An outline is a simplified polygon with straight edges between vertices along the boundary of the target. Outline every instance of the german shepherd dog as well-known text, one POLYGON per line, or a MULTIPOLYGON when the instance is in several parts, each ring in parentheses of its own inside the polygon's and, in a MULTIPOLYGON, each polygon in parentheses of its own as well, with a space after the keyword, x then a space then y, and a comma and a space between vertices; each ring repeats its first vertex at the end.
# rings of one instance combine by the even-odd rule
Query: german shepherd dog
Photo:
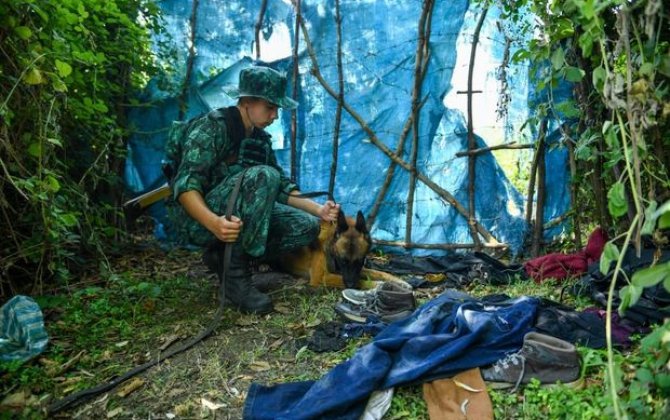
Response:
POLYGON ((361 288, 361 276, 367 277, 374 280, 395 281, 399 279, 387 273, 363 268, 366 256, 371 246, 371 240, 363 214, 359 211, 355 220, 350 217, 345 217, 344 213, 340 211, 336 222, 321 222, 321 229, 318 239, 312 244, 289 254, 282 259, 282 267, 290 273, 301 277, 308 278, 311 286, 322 286, 342 288, 361 288))

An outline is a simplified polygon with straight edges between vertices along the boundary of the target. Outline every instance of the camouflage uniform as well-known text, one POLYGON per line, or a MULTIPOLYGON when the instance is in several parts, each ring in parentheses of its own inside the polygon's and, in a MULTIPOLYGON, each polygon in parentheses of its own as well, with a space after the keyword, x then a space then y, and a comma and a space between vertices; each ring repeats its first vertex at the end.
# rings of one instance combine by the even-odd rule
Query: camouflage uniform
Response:
POLYGON ((215 243, 216 237, 202 225, 190 217, 178 203, 177 198, 181 193, 191 190, 199 191, 210 209, 216 214, 223 215, 230 195, 238 178, 244 175, 233 213, 244 222, 238 241, 246 253, 255 257, 277 255, 310 243, 318 236, 319 223, 317 218, 303 211, 287 205, 288 194, 299 187, 287 178, 278 164, 272 147, 270 135, 263 130, 254 128, 250 138, 244 138, 244 127, 237 107, 217 109, 191 122, 184 143, 177 145, 168 143, 166 153, 168 162, 174 162, 177 168, 170 182, 174 194, 168 205, 168 215, 180 239, 195 245, 206 246, 215 243))

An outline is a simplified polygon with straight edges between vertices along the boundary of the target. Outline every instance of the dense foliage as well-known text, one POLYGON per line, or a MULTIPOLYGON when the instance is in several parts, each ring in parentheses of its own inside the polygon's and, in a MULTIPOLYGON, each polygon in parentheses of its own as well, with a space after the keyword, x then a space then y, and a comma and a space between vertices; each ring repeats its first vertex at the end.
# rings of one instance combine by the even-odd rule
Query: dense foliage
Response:
MULTIPOLYGON (((548 116, 559 120, 564 140, 573 158, 573 220, 577 234, 582 220, 582 228, 590 228, 597 224, 607 229, 613 239, 606 245, 600 268, 604 273, 614 267, 611 293, 618 279, 629 282, 621 291, 620 312, 635 303, 645 288, 662 282, 670 291, 670 263, 660 263, 638 272, 629 280, 619 270, 626 252, 643 246, 660 248, 668 245, 667 229, 670 225, 670 179, 667 172, 670 158, 670 26, 665 3, 660 0, 558 0, 550 2, 535 0, 499 0, 506 20, 522 22, 529 9, 537 19, 526 23, 526 29, 536 35, 533 40, 520 46, 513 59, 530 63, 535 69, 535 87, 538 92, 546 92, 546 102, 538 107, 537 123, 548 116), (555 99, 554 91, 567 84, 572 88, 572 99, 555 99)), ((621 364, 615 362, 610 342, 608 353, 607 378, 612 412, 618 419, 635 410, 639 392, 633 395, 633 389, 658 392, 667 397, 669 373, 662 363, 653 371, 645 368, 644 384, 624 392, 621 364)), ((607 309, 612 312, 612 292, 607 309)))
POLYGON ((124 157, 126 130, 124 116, 133 89, 143 86, 155 70, 150 41, 151 34, 160 30, 159 10, 152 0, 63 0, 59 1, 21 0, 6 0, 0 3, 0 217, 0 235, 3 239, 0 249, 0 294, 5 294, 10 289, 40 286, 45 279, 67 280, 72 270, 89 257, 101 260, 106 245, 119 237, 121 219, 118 204, 123 188, 120 176, 124 157))

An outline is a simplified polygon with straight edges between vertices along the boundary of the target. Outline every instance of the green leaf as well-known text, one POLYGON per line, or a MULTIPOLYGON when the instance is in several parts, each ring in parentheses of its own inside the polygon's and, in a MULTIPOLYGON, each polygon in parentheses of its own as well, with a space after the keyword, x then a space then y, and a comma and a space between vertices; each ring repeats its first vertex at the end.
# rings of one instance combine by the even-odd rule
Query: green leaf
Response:
POLYGON ((565 60, 564 53, 563 49, 559 47, 559 48, 556 49, 552 55, 551 59, 552 65, 555 70, 558 70, 564 66, 565 60))
POLYGON ((624 185, 620 182, 616 182, 610 189, 607 196, 608 198, 608 208, 611 215, 616 218, 620 217, 627 213, 628 208, 628 204, 625 198, 625 190, 624 185))
POLYGON ((529 51, 523 49, 519 49, 513 54, 512 58, 512 62, 517 63, 528 59, 531 55, 529 51))
POLYGON ((627 309, 631 304, 631 294, 629 286, 624 286, 619 292, 620 303, 619 305, 618 312, 619 316, 623 317, 627 309))
POLYGON ((96 101, 93 105, 93 107, 94 109, 103 113, 109 112, 108 111, 108 107, 101 101, 96 101))
POLYGON ((62 221, 65 226, 70 227, 77 225, 78 221, 76 215, 75 215, 71 213, 67 213, 60 216, 60 220, 62 221))
POLYGON ((654 67, 653 63, 647 62, 645 62, 645 63, 641 65, 639 69, 639 73, 642 75, 649 76, 653 75, 654 71, 654 67))
POLYGON ((45 179, 49 189, 54 192, 58 192, 61 188, 60 184, 57 179, 52 176, 47 176, 46 179, 45 179))
POLYGON ((58 73, 61 77, 65 77, 69 76, 72 72, 72 69, 71 65, 56 58, 55 63, 58 73))
POLYGON ((658 72, 666 76, 666 77, 670 77, 670 55, 666 55, 666 56, 662 58, 660 63, 657 69, 658 72))
POLYGON ((574 33, 574 23, 570 19, 564 18, 560 18, 555 21, 555 35, 560 39, 571 37, 574 33))
POLYGON ((609 272, 611 263, 615 261, 619 258, 620 253, 616 245, 611 242, 607 242, 605 246, 602 253, 599 266, 602 274, 606 274, 609 272))
POLYGON ((669 292, 670 292, 670 276, 667 276, 663 283, 664 288, 669 292))
POLYGON ((670 212, 665 212, 658 220, 658 226, 660 229, 664 229, 670 227, 670 212))
POLYGON ((633 285, 623 286, 619 292, 619 296, 621 300, 620 305, 618 309, 619 315, 623 317, 626 311, 629 307, 634 306, 639 299, 644 289, 640 287, 633 285))
POLYGON ((39 142, 35 142, 31 144, 30 144, 27 151, 32 156, 39 158, 42 156, 42 150, 41 143, 39 142))
POLYGON ((15 28, 14 29, 14 30, 18 36, 24 40, 26 40, 30 38, 32 34, 32 32, 30 28, 25 26, 19 26, 15 28))
POLYGON ((658 210, 656 201, 652 201, 645 210, 645 222, 641 231, 642 234, 652 234, 656 226, 657 220, 658 222, 660 230, 670 226, 670 200, 664 203, 658 210))
POLYGON ((585 74, 585 72, 581 69, 577 67, 570 66, 566 68, 565 79, 571 82, 578 82, 582 80, 585 74))
POLYGON ((658 219, 658 224, 660 229, 666 228, 670 226, 670 200, 668 200, 657 209, 651 216, 654 220, 658 219))
POLYGON ((36 85, 40 84, 44 82, 44 79, 41 73, 38 69, 34 68, 31 68, 24 76, 24 82, 30 85, 36 85))
POLYGON ((602 92, 606 78, 606 71, 602 66, 598 66, 600 67, 595 68, 592 75, 592 79, 594 87, 600 92, 602 92))
POLYGON ((66 84, 60 79, 59 78, 55 78, 52 82, 52 86, 56 92, 60 92, 62 93, 67 92, 68 89, 66 84))
POLYGON ((49 22, 49 15, 36 5, 32 4, 34 5, 30 5, 30 6, 40 17, 44 22, 49 22))
POLYGON ((60 147, 63 147, 63 145, 61 141, 59 139, 55 138, 49 138, 45 139, 50 143, 60 147))
POLYGON ((636 377, 639 381, 644 383, 647 384, 651 383, 654 381, 654 377, 653 373, 649 369, 642 367, 641 367, 636 370, 636 377))
POLYGON ((590 57, 593 47, 594 39, 593 35, 589 32, 584 32, 578 39, 578 43, 582 51, 582 57, 590 57))
POLYGON ((632 281, 633 285, 644 288, 653 286, 667 278, 670 274, 670 261, 664 263, 658 264, 652 267, 645 268, 637 271, 633 274, 632 281))
POLYGON ((656 377, 656 385, 660 388, 664 390, 666 390, 670 389, 670 374, 664 373, 659 373, 656 377))
POLYGON ((575 118, 579 116, 581 111, 576 107, 574 101, 568 100, 555 105, 555 109, 565 118, 575 118))
POLYGON ((643 226, 641 230, 641 235, 649 235, 653 233, 656 222, 656 218, 652 215, 656 212, 657 206, 657 201, 651 201, 649 205, 645 210, 645 221, 643 226))
POLYGON ((629 285, 629 292, 631 297, 630 300, 629 304, 630 306, 634 306, 637 302, 641 296, 644 290, 643 288, 635 286, 636 285, 629 285))
POLYGON ((617 130, 616 126, 611 125, 606 127, 604 124, 603 129, 604 138, 608 148, 614 151, 619 151, 619 143, 617 135, 617 130))
POLYGON ((661 342, 661 338, 664 332, 662 328, 659 328, 654 330, 640 341, 641 346, 640 347, 644 352, 648 352, 657 350, 660 346, 661 342))

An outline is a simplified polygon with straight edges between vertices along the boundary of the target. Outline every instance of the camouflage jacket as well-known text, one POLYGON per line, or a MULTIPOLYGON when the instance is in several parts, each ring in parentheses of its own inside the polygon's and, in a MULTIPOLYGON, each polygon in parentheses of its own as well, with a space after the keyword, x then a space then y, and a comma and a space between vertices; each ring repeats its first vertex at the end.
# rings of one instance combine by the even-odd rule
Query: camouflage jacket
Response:
POLYGON ((281 175, 280 190, 277 201, 285 204, 291 191, 298 189, 297 185, 291 182, 277 162, 271 143, 271 136, 263 130, 254 128, 250 139, 245 139, 244 128, 238 108, 234 107, 217 109, 190 122, 184 138, 179 142, 166 144, 166 160, 175 164, 176 169, 170 183, 175 201, 184 191, 197 190, 205 197, 209 191, 227 178, 243 170, 243 166, 238 160, 242 142, 250 142, 267 150, 267 162, 259 162, 255 164, 266 164, 277 169, 281 175))

